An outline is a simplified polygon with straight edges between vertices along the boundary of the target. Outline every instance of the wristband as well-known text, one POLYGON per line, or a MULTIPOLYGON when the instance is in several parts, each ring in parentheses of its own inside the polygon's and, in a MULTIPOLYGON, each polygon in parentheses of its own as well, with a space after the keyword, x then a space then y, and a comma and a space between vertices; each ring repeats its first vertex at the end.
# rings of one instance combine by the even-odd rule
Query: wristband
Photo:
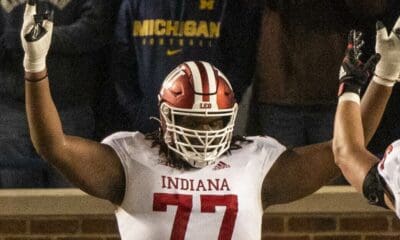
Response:
POLYGON ((339 98, 338 103, 340 103, 346 101, 350 101, 355 103, 360 104, 360 96, 358 94, 351 92, 346 92, 342 94, 339 98))
POLYGON ((42 77, 37 79, 32 79, 24 78, 25 81, 33 83, 36 83, 46 79, 48 77, 48 73, 46 72, 45 76, 42 77))
POLYGON ((396 81, 385 78, 378 75, 374 74, 374 76, 372 80, 373 81, 378 84, 389 87, 393 87, 395 85, 396 81))
POLYGON ((361 90, 361 86, 356 84, 354 84, 350 82, 346 82, 346 80, 341 83, 340 83, 338 91, 338 95, 339 97, 345 93, 347 92, 354 93, 358 95, 360 95, 361 90))

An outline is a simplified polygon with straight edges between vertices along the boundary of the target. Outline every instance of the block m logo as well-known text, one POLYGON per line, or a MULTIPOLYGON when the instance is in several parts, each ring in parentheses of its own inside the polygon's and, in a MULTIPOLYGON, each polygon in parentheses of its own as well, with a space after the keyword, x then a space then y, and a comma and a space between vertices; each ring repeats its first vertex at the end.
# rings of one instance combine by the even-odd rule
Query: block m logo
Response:
POLYGON ((215 1, 216 0, 200 0, 200 4, 199 6, 200 10, 212 10, 214 9, 215 1))

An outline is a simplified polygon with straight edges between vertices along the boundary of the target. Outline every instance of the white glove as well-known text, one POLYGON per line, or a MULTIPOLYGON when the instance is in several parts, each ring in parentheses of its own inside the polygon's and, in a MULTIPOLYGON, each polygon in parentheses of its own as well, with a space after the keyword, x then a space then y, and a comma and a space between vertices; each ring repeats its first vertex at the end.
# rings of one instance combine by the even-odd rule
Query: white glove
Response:
POLYGON ((395 82, 398 78, 400 74, 400 16, 394 26, 392 31, 388 37, 388 34, 386 28, 381 22, 377 22, 377 30, 375 51, 381 55, 381 60, 377 65, 375 71, 375 75, 386 80, 395 82))
POLYGON ((41 26, 47 31, 44 35, 33 41, 28 41, 25 37, 33 31, 38 30, 38 26, 35 22, 34 17, 36 14, 36 4, 30 6, 29 1, 26 5, 23 24, 20 36, 23 48, 25 52, 23 64, 26 72, 38 72, 43 71, 46 67, 46 57, 50 46, 53 28, 53 22, 47 19, 43 20, 41 26))

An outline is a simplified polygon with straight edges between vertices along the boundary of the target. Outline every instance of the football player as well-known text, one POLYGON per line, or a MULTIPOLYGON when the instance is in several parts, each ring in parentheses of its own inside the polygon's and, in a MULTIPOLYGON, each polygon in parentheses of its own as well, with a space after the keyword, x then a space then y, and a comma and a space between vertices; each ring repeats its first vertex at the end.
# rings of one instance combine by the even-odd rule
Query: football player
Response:
MULTIPOLYGON (((349 54, 343 61, 340 81, 339 102, 337 108, 334 129, 333 147, 335 160, 346 178, 371 204, 395 210, 398 217, 400 217, 400 141, 396 141, 388 147, 382 160, 380 161, 365 148, 365 144, 362 126, 368 124, 361 116, 361 112, 365 110, 359 105, 360 99, 359 95, 361 86, 364 84, 364 78, 360 69, 364 69, 367 65, 363 66, 358 59, 358 54, 349 54)), ((376 66, 372 84, 386 89, 385 91, 389 93, 400 76, 400 17, 395 24, 391 32, 388 33, 384 25, 379 22, 377 23, 376 48, 376 52, 382 56, 380 61, 376 66)), ((350 44, 355 46, 360 45, 359 34, 355 34, 350 44)), ((382 98, 378 94, 375 98, 382 98)))
MULTIPOLYGON (((237 112, 237 105, 229 81, 218 69, 206 62, 185 62, 172 71, 166 78, 159 93, 160 133, 146 136, 139 132, 117 132, 99 143, 64 133, 56 108, 52 100, 45 62, 51 39, 52 22, 45 18, 42 22, 35 22, 35 5, 27 3, 21 37, 25 54, 24 60, 25 76, 26 108, 32 141, 39 154, 58 168, 78 187, 89 194, 109 201, 118 206, 116 213, 121 239, 260 239, 263 209, 271 205, 290 202, 311 194, 340 173, 334 162, 331 141, 293 149, 289 149, 270 137, 233 138, 232 133, 237 112), (45 29, 45 34, 33 34, 40 38, 26 38, 38 29, 37 23, 45 29)), ((373 82, 370 96, 381 96, 369 99, 362 105, 370 110, 365 116, 365 137, 368 142, 376 128, 388 97, 387 89, 373 82)), ((369 68, 362 69, 363 74, 374 66, 372 60, 369 68)))

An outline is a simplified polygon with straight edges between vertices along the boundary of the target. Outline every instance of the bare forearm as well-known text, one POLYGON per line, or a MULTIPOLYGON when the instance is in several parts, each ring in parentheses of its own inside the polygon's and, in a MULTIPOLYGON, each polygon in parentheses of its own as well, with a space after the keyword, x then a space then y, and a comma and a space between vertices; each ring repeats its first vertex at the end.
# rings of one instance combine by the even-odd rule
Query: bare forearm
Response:
POLYGON ((389 87, 378 84, 373 81, 371 81, 362 99, 361 104, 361 108, 362 120, 364 128, 364 135, 365 143, 368 144, 378 127, 385 109, 387 103, 390 97, 393 87, 389 87))
POLYGON ((350 101, 344 101, 338 103, 335 122, 334 127, 334 146, 341 149, 352 147, 364 147, 364 136, 363 132, 359 105, 357 103, 350 101))
MULTIPOLYGON (((362 192, 363 181, 367 173, 376 161, 376 158, 366 150, 360 114, 360 108, 358 104, 350 101, 339 102, 337 109, 334 130, 334 143, 333 141, 334 149, 335 161, 341 170, 346 179, 359 191, 362 192)), ((373 114, 372 112, 368 114, 373 114)))
POLYGON ((64 141, 64 136, 60 119, 58 113, 51 96, 49 88, 49 82, 47 76, 47 70, 36 73, 25 73, 25 83, 25 87, 26 109, 30 133, 33 144, 38 152, 42 155, 51 152, 55 145, 63 145, 64 141))

